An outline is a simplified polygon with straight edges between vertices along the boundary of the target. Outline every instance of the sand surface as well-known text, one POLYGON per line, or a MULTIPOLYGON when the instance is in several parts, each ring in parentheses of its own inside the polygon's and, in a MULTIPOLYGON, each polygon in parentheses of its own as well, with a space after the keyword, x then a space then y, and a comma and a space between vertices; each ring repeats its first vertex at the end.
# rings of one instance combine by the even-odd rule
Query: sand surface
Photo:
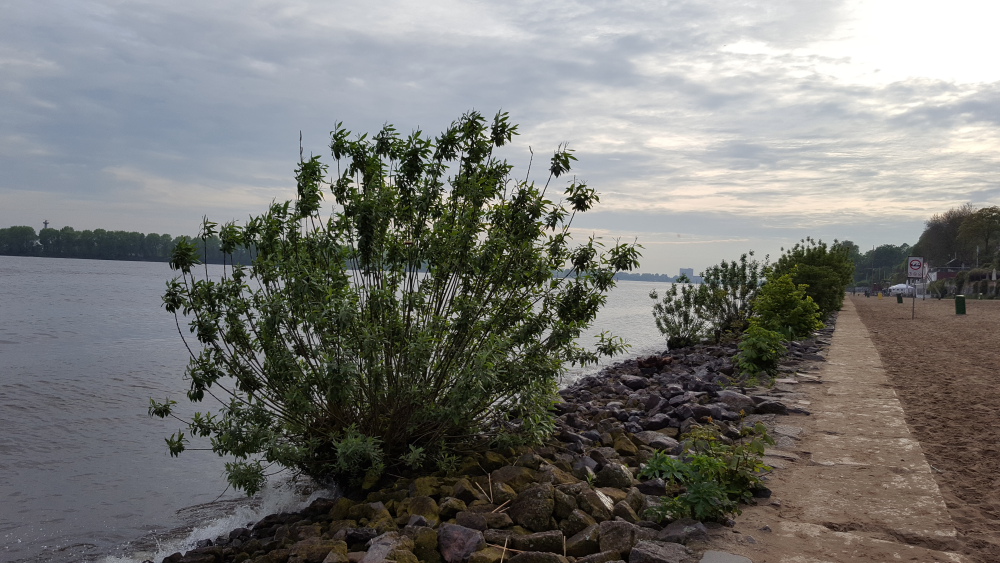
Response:
POLYGON ((894 298, 866 298, 862 296, 851 298, 877 349, 890 380, 902 402, 907 423, 920 443, 950 512, 962 551, 978 561, 1000 561, 1000 440, 1000 301, 966 300, 966 315, 956 315, 953 300, 917 300, 915 304, 909 298, 899 305, 894 298))

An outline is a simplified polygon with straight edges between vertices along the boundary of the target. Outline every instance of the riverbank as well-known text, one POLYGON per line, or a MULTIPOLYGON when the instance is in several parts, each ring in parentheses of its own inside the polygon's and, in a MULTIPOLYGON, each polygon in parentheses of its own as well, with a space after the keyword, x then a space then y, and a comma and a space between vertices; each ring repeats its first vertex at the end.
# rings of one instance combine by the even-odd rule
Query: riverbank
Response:
MULTIPOLYGON (((555 436, 543 447, 491 452, 465 461, 455 477, 441 474, 413 480, 404 479, 362 498, 320 499, 301 512, 274 515, 210 541, 195 550, 166 557, 165 562, 252 561, 267 562, 304 561, 431 561, 493 563, 502 560, 600 563, 622 559, 658 561, 697 561, 710 549, 710 530, 721 526, 682 522, 665 527, 644 518, 645 511, 666 492, 663 480, 638 480, 638 468, 658 450, 680 452, 679 435, 696 424, 716 424, 724 433, 734 437, 743 412, 748 423, 764 420, 773 426, 775 417, 805 410, 787 407, 774 389, 727 389, 736 345, 701 345, 670 354, 625 361, 583 378, 561 392, 555 436)), ((812 340, 794 343, 782 370, 788 376, 804 363, 822 361, 831 327, 812 340)))

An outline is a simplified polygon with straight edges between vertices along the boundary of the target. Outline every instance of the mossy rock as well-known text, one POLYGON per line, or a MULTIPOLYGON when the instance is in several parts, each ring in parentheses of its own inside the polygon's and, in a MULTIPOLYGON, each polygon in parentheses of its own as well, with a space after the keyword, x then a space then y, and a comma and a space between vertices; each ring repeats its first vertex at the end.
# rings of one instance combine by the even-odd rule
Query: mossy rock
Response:
POLYGON ((623 435, 614 439, 613 446, 614 450, 619 454, 623 456, 634 456, 638 453, 638 449, 632 441, 623 435))
POLYGON ((416 478, 408 485, 408 496, 417 497, 423 496, 428 497, 435 497, 440 498, 441 479, 433 476, 416 478))
POLYGON ((341 561, 347 561, 347 554, 348 550, 346 542, 338 540, 323 540, 319 538, 309 538, 298 542, 289 548, 289 561, 294 561, 302 563, 322 563, 327 560, 328 556, 332 552, 336 553, 335 558, 341 561))
POLYGON ((294 525, 294 534, 296 538, 303 539, 318 537, 324 533, 324 527, 320 524, 309 523, 309 524, 302 523, 294 525))
POLYGON ((533 452, 522 455, 515 461, 513 465, 521 467, 525 467, 534 470, 538 470, 547 460, 537 453, 533 452))
POLYGON ((429 525, 433 527, 438 525, 440 521, 440 508, 436 501, 431 496, 418 496, 409 499, 408 514, 421 516, 426 519, 429 525))
POLYGON ((457 513, 468 509, 466 502, 454 497, 443 497, 439 505, 439 515, 442 520, 447 520, 455 517, 457 513))
POLYGON ((557 519, 566 519, 572 511, 578 508, 577 502, 574 496, 566 493, 557 488, 553 491, 554 507, 554 514, 557 519))
POLYGON ((438 535, 437 530, 429 527, 419 526, 408 526, 403 529, 402 533, 413 540, 414 547, 412 551, 421 562, 430 563, 441 563, 441 558, 438 548, 438 535))
POLYGON ((529 488, 520 494, 511 504, 507 512, 514 522, 534 532, 549 531, 554 509, 553 493, 554 489, 550 483, 542 483, 529 488))
POLYGON ((397 490, 381 489, 368 494, 366 498, 366 503, 371 503, 378 502, 387 503, 391 501, 401 501, 409 496, 409 489, 397 490))
POLYGON ((545 480, 552 482, 555 486, 573 484, 582 481, 572 474, 572 469, 567 463, 568 470, 562 468, 555 465, 544 465, 540 471, 542 481, 545 480))
POLYGON ((467 504, 469 504, 477 500, 486 500, 481 493, 469 479, 464 478, 458 480, 453 487, 453 492, 452 496, 461 500, 467 504))
POLYGON ((391 560, 397 563, 420 563, 420 559, 411 551, 402 549, 398 549, 391 552, 386 560, 387 561, 391 560))
POLYGON ((475 552, 469 557, 468 563, 498 563, 503 559, 510 559, 513 554, 509 550, 505 552, 504 548, 493 546, 488 546, 485 548, 475 552))
POLYGON ((499 483, 504 483, 512 487, 517 493, 521 493, 530 487, 537 484, 539 480, 539 473, 526 467, 508 466, 504 466, 493 471, 490 476, 492 482, 499 483))
POLYGON ((359 524, 357 520, 347 519, 342 519, 338 520, 335 520, 330 523, 328 529, 328 533, 331 535, 335 535, 338 531, 359 527, 359 524))
POLYGON ((560 529, 566 537, 571 537, 592 526, 596 526, 597 522, 594 518, 582 510, 574 508, 566 518, 562 520, 559 524, 560 529))
POLYGON ((399 527, 395 520, 387 510, 386 512, 380 514, 374 519, 369 521, 367 525, 372 528, 378 531, 380 534, 391 531, 397 531, 399 527))
POLYGON ((340 497, 335 503, 329 514, 330 518, 335 521, 338 520, 343 520, 348 518, 350 508, 357 504, 353 501, 344 497, 340 497))
POLYGON ((492 501, 494 504, 501 505, 508 501, 512 501, 518 494, 516 490, 507 483, 493 482, 491 490, 492 501))

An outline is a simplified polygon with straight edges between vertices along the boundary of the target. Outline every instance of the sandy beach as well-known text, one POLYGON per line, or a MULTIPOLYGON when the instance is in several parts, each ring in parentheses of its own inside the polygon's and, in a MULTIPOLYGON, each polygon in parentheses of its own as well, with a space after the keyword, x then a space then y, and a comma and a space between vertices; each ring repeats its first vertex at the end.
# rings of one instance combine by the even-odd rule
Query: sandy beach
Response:
POLYGON ((956 315, 954 300, 917 300, 915 304, 908 298, 900 305, 895 298, 851 297, 904 407, 907 423, 921 444, 954 522, 964 552, 981 561, 995 561, 1000 545, 1000 452, 1000 426, 997 419, 1000 412, 1000 347, 996 342, 1000 319, 1000 301, 966 300, 966 315, 956 315))

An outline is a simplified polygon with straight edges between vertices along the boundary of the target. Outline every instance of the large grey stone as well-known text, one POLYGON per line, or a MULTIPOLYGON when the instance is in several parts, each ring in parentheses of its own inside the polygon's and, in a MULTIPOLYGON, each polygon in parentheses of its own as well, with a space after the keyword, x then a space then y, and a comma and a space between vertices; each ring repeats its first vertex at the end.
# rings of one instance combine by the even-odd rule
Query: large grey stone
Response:
POLYGON ((557 530, 541 532, 522 536, 511 536, 511 547, 516 550, 523 551, 549 552, 562 554, 565 544, 566 538, 561 531, 557 530))
POLYGON ((630 389, 636 391, 648 387, 650 384, 648 378, 630 375, 622 375, 621 378, 622 383, 630 389))
POLYGON ((733 411, 738 412, 743 411, 750 412, 754 406, 754 402, 751 397, 729 389, 726 389, 719 392, 717 400, 726 404, 733 411))
POLYGON ((579 509, 574 509, 566 518, 561 521, 559 525, 560 529, 567 537, 571 537, 589 527, 597 524, 597 521, 591 516, 585 512, 579 509))
POLYGON ((633 435, 640 441, 646 445, 659 450, 663 450, 668 454, 675 455, 681 452, 681 446, 678 441, 659 432, 647 430, 633 435))
POLYGON ((708 531, 704 524, 698 521, 688 518, 682 518, 671 523, 657 533, 656 539, 660 541, 685 544, 692 540, 705 539, 708 537, 708 531))
POLYGON ((634 480, 632 473, 625 465, 617 462, 609 462, 597 473, 595 485, 598 487, 612 487, 620 489, 627 490, 632 487, 634 480))
POLYGON ((439 552, 446 563, 460 563, 468 558, 472 553, 481 549, 486 545, 482 532, 461 526, 452 524, 444 523, 438 529, 439 552))
POLYGON ((587 489, 578 495, 577 501, 581 509, 588 513, 598 521, 609 520, 612 516, 614 503, 610 497, 600 491, 592 489, 587 489))
POLYGON ((628 558, 629 563, 693 563, 694 559, 690 551, 681 544, 651 541, 640 541, 635 544, 628 558))
POLYGON ((519 494, 510 506, 507 512, 514 522, 534 532, 547 531, 554 511, 553 488, 550 483, 544 483, 526 489, 523 493, 519 494))
POLYGON ((754 414, 769 414, 788 415, 788 408, 785 404, 778 401, 770 400, 766 400, 758 404, 754 408, 754 414))
POLYGON ((595 524, 574 535, 567 540, 566 551, 567 555, 575 557, 581 557, 593 554, 598 552, 600 548, 599 542, 600 536, 599 526, 595 524))
POLYGON ((395 550, 412 550, 414 545, 412 539, 397 532, 386 532, 372 540, 371 544, 360 563, 384 563, 391 555, 395 550))
POLYGON ((621 521, 605 521, 600 523, 599 527, 600 533, 600 551, 616 551, 627 557, 636 542, 635 533, 636 526, 627 522, 621 521))
POLYGON ((553 494, 554 506, 554 515, 559 519, 564 519, 568 517, 572 511, 578 509, 578 505, 575 497, 562 491, 563 490, 556 489, 553 494))
POLYGON ((615 517, 620 518, 630 523, 634 523, 639 522, 640 518, 634 509, 624 499, 615 504, 613 513, 615 517))

